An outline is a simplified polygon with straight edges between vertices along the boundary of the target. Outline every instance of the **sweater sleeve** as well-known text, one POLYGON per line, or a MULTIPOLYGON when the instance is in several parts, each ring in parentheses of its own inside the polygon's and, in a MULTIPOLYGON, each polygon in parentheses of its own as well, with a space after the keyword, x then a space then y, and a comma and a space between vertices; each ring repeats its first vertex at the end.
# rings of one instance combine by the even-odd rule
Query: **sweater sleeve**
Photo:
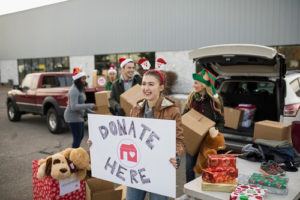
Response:
POLYGON ((70 89, 69 100, 70 106, 70 110, 75 111, 79 111, 87 109, 92 109, 94 106, 94 104, 90 103, 86 104, 82 103, 84 104, 79 104, 78 99, 79 99, 79 95, 80 95, 79 91, 75 89, 71 90, 70 89))

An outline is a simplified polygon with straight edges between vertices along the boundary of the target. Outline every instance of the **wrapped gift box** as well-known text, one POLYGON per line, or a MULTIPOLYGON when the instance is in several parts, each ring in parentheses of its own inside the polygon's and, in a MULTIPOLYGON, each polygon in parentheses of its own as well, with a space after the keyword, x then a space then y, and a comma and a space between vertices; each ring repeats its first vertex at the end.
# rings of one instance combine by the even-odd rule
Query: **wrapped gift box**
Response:
POLYGON ((69 193, 60 196, 60 191, 59 182, 56 180, 49 176, 45 177, 42 179, 38 179, 36 176, 38 169, 38 160, 33 160, 32 165, 32 174, 33 194, 33 199, 36 200, 74 200, 72 199, 81 200, 85 200, 86 196, 85 189, 85 181, 80 181, 80 185, 79 189, 69 193))
POLYGON ((287 184, 288 180, 286 177, 281 177, 277 175, 273 175, 267 176, 257 173, 253 173, 249 179, 249 183, 252 184, 264 186, 276 188, 281 189, 285 189, 287 188, 287 184))
POLYGON ((241 200, 245 199, 250 200, 263 200, 266 194, 266 190, 260 188, 260 187, 253 185, 240 185, 236 187, 235 191, 232 192, 230 196, 230 200, 241 200))
POLYGON ((229 193, 234 191, 237 185, 237 183, 236 182, 230 183, 210 183, 203 181, 202 182, 201 187, 203 191, 207 191, 222 192, 227 192, 229 193))
POLYGON ((202 173, 202 179, 207 182, 212 183, 231 183, 235 182, 237 177, 238 177, 238 169, 234 167, 218 167, 214 168, 206 168, 202 173))
POLYGON ((207 166, 212 168, 215 167, 236 167, 236 157, 232 155, 228 154, 218 154, 214 155, 208 155, 208 161, 207 166))

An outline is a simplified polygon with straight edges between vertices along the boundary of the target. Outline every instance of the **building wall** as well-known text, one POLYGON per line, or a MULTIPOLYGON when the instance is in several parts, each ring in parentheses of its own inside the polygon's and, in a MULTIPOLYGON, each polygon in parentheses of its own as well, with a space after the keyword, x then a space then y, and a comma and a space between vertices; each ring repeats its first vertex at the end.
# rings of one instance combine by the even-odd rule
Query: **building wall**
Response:
POLYGON ((18 77, 18 73, 17 60, 0 60, 0 82, 3 83, 8 83, 10 79, 11 80, 12 80, 14 85, 18 85, 19 83, 18 77))
POLYGON ((192 86, 193 82, 192 75, 195 71, 195 66, 192 61, 192 60, 189 59, 188 54, 189 51, 179 51, 177 52, 157 52, 156 54, 156 58, 157 58, 161 57, 165 59, 167 63, 166 70, 169 71, 173 71, 176 73, 178 77, 176 83, 173 88, 172 91, 174 93, 187 94, 192 90, 192 86))
POLYGON ((72 72, 74 67, 79 67, 89 76, 86 80, 89 86, 92 86, 92 74, 95 66, 94 66, 95 61, 94 56, 72 56, 69 58, 70 62, 70 71, 72 72))
POLYGON ((300 0, 183 0, 121 0, 72 0, 64 2, 17 13, 0 16, 0 60, 6 60, 24 58, 67 56, 77 56, 129 52, 170 51, 184 51, 208 45, 227 43, 251 43, 267 45, 300 44, 300 0))

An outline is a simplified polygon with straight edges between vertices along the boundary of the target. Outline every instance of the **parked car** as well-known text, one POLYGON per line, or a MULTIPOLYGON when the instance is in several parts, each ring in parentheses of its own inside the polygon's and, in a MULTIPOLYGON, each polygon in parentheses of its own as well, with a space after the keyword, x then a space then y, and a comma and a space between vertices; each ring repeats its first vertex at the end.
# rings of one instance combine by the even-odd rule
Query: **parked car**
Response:
MULTIPOLYGON (((218 45, 205 47, 191 51, 189 55, 196 63, 197 69, 205 68, 214 74, 217 78, 215 84, 223 100, 224 106, 235 107, 241 104, 251 104, 256 106, 256 109, 253 121, 270 120, 283 122, 289 125, 293 121, 300 121, 300 73, 289 73, 286 77, 286 72, 285 57, 272 48, 263 46, 246 44, 227 44, 225 45, 218 45)), ((233 149, 241 149, 245 143, 251 143, 253 139, 254 123, 249 127, 245 128, 233 129, 224 127, 224 122, 217 125, 219 129, 225 136, 227 145, 233 149)))
MULTIPOLYGON (((7 115, 9 120, 13 122, 20 121, 22 115, 27 114, 37 114, 46 117, 46 120, 48 128, 51 133, 59 133, 63 131, 66 126, 63 116, 64 111, 67 105, 68 98, 67 94, 68 94, 69 89, 73 82, 72 78, 72 74, 68 72, 44 72, 38 73, 27 74, 23 81, 21 85, 12 90, 8 91, 6 104, 7 106, 7 115)), ((95 103, 95 98, 94 93, 102 88, 87 88, 86 91, 87 103, 95 103)))

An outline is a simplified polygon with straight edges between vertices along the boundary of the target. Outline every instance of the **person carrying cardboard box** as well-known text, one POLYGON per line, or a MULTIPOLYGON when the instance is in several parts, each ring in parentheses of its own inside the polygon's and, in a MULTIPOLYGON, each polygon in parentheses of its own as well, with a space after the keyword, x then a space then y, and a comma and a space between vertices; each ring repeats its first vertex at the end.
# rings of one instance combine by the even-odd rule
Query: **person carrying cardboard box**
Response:
MULTIPOLYGON (((203 69, 200 73, 194 73, 193 76, 194 83, 193 86, 194 90, 190 93, 183 113, 187 113, 189 110, 193 109, 200 113, 214 122, 218 122, 223 119, 222 114, 223 116, 223 105, 221 99, 217 93, 215 88, 213 82, 215 78, 211 73, 203 69)), ((195 173, 192 168, 195 166, 197 158, 197 154, 191 156, 187 151, 186 156, 186 182, 190 182, 191 180, 195 179, 195 173)), ((184 144, 187 146, 189 144, 184 144)), ((189 140, 184 140, 187 141, 189 140)))
POLYGON ((121 108, 120 103, 120 95, 124 92, 131 88, 133 86, 137 84, 141 84, 141 77, 135 73, 135 66, 133 60, 129 58, 120 58, 119 61, 120 62, 121 74, 120 78, 114 82, 111 89, 111 93, 109 101, 112 113, 112 114, 120 116, 124 116, 125 114, 123 109, 121 108))

